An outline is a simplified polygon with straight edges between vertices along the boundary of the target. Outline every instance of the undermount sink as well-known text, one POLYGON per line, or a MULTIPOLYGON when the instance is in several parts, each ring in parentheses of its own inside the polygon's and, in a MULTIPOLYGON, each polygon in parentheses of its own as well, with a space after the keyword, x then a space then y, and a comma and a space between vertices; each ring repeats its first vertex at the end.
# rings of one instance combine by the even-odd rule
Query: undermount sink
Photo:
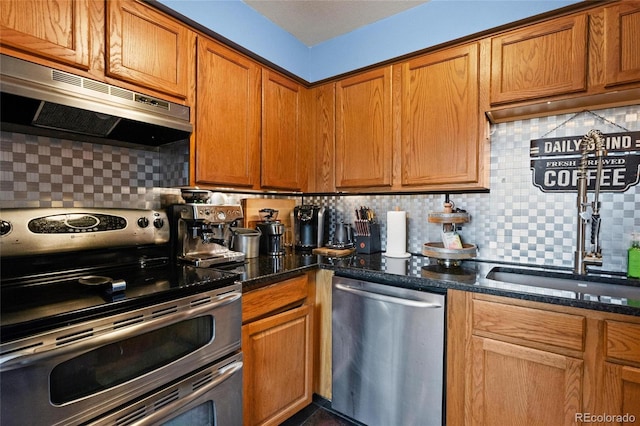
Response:
POLYGON ((565 292, 572 292, 576 298, 587 300, 598 300, 603 297, 632 300, 640 300, 640 281, 636 280, 631 281, 623 278, 606 277, 589 275, 585 276, 558 272, 552 272, 499 267, 495 267, 487 274, 486 279, 503 283, 557 290, 565 292))

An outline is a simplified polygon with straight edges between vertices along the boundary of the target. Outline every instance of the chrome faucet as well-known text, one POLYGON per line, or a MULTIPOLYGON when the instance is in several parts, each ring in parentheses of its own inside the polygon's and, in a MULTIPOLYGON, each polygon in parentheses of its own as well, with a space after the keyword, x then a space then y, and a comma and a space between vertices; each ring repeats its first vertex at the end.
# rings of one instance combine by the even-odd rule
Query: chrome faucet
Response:
POLYGON ((577 188, 578 192, 577 201, 578 214, 577 241, 574 263, 574 273, 583 275, 587 273, 587 265, 602 266, 602 257, 599 236, 601 219, 600 214, 600 205, 599 196, 603 165, 603 158, 606 154, 605 147, 605 140, 603 134, 597 130, 591 130, 582 138, 580 148, 582 154, 577 177, 577 188), (587 168, 589 151, 595 153, 597 161, 597 166, 594 196, 594 201, 588 203, 587 190, 587 168), (591 221, 591 250, 586 252, 586 224, 591 221))

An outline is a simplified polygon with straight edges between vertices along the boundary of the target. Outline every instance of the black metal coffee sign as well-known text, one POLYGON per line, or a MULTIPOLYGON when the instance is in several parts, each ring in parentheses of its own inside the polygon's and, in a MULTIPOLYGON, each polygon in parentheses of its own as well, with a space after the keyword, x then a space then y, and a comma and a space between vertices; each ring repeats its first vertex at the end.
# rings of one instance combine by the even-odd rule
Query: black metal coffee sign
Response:
MULTIPOLYGON (((582 136, 571 136, 569 137, 531 140, 530 150, 531 166, 533 173, 533 184, 544 192, 569 192, 576 191, 581 158, 581 142, 582 136)), ((606 192, 623 192, 640 181, 640 132, 621 132, 623 133, 604 134, 607 155, 602 158, 603 169, 600 181, 600 190, 606 192)), ((588 189, 594 190, 596 182, 597 160, 593 152, 594 147, 589 145, 588 150, 586 178, 588 189)))

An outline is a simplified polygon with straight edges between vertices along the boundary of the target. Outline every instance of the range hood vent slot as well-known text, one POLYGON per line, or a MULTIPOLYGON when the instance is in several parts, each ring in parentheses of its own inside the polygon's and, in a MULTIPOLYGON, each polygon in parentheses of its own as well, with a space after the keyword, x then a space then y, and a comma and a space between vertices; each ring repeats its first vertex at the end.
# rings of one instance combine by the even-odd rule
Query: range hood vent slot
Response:
POLYGON ((189 121, 190 111, 189 107, 33 63, 4 55, 0 55, 1 121, 5 130, 105 143, 111 141, 154 146, 189 138, 193 127, 189 121))
POLYGON ((32 122, 35 126, 101 137, 107 137, 115 127, 121 120, 121 118, 97 113, 89 111, 57 104, 42 102, 32 122), (62 127, 62 123, 66 123, 66 127, 62 127))

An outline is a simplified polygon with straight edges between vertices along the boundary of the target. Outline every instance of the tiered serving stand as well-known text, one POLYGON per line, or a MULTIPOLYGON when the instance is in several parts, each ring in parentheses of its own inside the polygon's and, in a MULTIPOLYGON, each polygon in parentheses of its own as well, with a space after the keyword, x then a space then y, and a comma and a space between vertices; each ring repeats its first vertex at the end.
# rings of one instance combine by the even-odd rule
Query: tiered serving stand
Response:
MULTIPOLYGON (((477 254, 477 250, 474 244, 463 243, 461 249, 455 249, 445 248, 443 242, 428 242, 423 245, 422 254, 430 258, 436 259, 439 265, 446 267, 455 267, 459 266, 463 260, 475 258, 477 254)), ((450 232, 455 230, 458 224, 469 223, 470 217, 468 213, 458 209, 454 211, 454 206, 447 196, 445 200, 443 212, 433 212, 428 214, 428 222, 433 223, 442 224, 443 232, 450 232)))

